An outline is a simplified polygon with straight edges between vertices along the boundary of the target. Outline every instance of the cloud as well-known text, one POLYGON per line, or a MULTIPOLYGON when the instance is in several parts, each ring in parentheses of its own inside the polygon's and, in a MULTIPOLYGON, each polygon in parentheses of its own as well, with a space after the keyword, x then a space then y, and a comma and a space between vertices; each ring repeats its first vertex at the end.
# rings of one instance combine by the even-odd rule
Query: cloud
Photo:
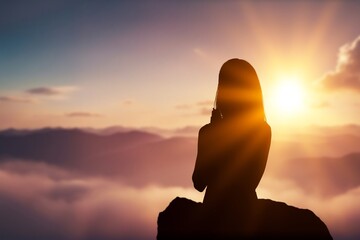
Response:
POLYGON ((74 91, 77 90, 77 87, 71 86, 60 86, 58 87, 40 87, 32 88, 25 91, 28 93, 38 95, 52 96, 59 95, 65 95, 74 91))
POLYGON ((51 99, 63 99, 67 95, 72 92, 76 91, 78 88, 74 86, 61 86, 57 87, 42 87, 32 88, 25 91, 27 95, 23 96, 19 96, 7 95, 0 96, 0 102, 15 103, 37 103, 41 101, 40 96, 44 96, 51 99), (33 98, 36 94, 37 98, 33 98), (33 96, 29 96, 30 93, 33 96))
POLYGON ((324 86, 332 90, 348 89, 360 92, 360 35, 353 42, 343 45, 339 50, 337 64, 335 70, 326 74, 320 82, 324 86))
POLYGON ((193 48, 193 50, 192 50, 195 55, 201 58, 206 58, 207 56, 206 52, 202 49, 200 48, 193 48))
POLYGON ((201 115, 209 116, 210 118, 212 111, 212 109, 210 108, 206 108, 204 107, 200 109, 199 112, 201 115))
POLYGON ((198 112, 199 110, 200 115, 208 116, 210 117, 211 115, 214 103, 214 101, 212 100, 203 100, 205 101, 200 101, 196 103, 196 106, 199 108, 198 112))
POLYGON ((72 112, 65 114, 65 116, 70 117, 101 117, 102 115, 97 113, 87 112, 72 112))
MULTIPOLYGON (((175 196, 186 197, 198 202, 202 200, 203 193, 198 193, 191 187, 187 188, 175 186, 163 187, 152 185, 137 187, 127 185, 122 182, 110 177, 97 177, 90 175, 79 175, 63 169, 46 164, 27 161, 16 161, 12 160, 0 166, 0 202, 0 238, 9 240, 42 238, 43 239, 77 239, 81 240, 94 239, 155 239, 156 233, 156 221, 159 212, 164 210, 175 196)), ((307 193, 297 184, 286 179, 270 178, 264 178, 257 192, 260 198, 267 198, 288 203, 293 206, 310 209, 324 221, 335 238, 346 237, 356 239, 360 234, 357 224, 360 220, 360 211, 358 202, 360 201, 360 187, 336 196, 327 198, 307 193)))
POLYGON ((329 157, 309 158, 289 159, 283 164, 281 172, 279 175, 284 177, 297 183, 302 189, 308 193, 324 196, 336 196, 355 188, 360 187, 360 178, 359 174, 360 168, 360 153, 355 153, 337 158, 329 157))
POLYGON ((175 108, 179 110, 188 110, 195 111, 192 113, 196 115, 207 116, 211 116, 211 113, 214 102, 210 100, 206 100, 202 101, 196 102, 193 104, 184 104, 176 105, 175 108))
POLYGON ((0 220, 0 238, 9 240, 16 239, 105 239, 155 239, 156 233, 156 222, 158 213, 164 209, 172 199, 179 195, 188 197, 200 201, 202 196, 196 193, 195 190, 178 187, 168 187, 148 186, 140 188, 131 187, 111 178, 98 178, 90 176, 79 176, 72 174, 63 174, 64 170, 60 170, 49 165, 39 165, 39 163, 19 162, 12 166, 8 165, 6 169, 0 168, 0 220), (56 178, 51 177, 57 172, 60 177, 56 178), (25 174, 24 168, 28 169, 25 174))
POLYGON ((202 107, 209 107, 213 106, 214 102, 210 100, 203 100, 205 101, 200 101, 193 104, 180 104, 175 106, 175 108, 180 109, 188 109, 202 107))
POLYGON ((135 104, 134 103, 134 101, 130 99, 125 99, 127 100, 122 101, 122 104, 128 106, 135 104))
POLYGON ((200 106, 213 106, 214 102, 213 100, 203 100, 205 101, 201 101, 197 102, 197 105, 200 106))
POLYGON ((21 97, 11 96, 0 96, 0 102, 6 102, 23 103, 35 103, 35 100, 30 98, 21 97))

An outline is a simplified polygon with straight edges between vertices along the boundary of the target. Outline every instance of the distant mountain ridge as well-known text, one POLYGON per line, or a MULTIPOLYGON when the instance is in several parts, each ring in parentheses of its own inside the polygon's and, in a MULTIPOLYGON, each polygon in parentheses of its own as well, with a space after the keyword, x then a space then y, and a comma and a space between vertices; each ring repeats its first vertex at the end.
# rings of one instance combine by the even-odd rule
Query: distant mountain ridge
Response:
POLYGON ((140 144, 153 141, 158 141, 164 139, 160 136, 146 132, 136 131, 131 131, 104 136, 86 132, 79 129, 45 128, 43 129, 21 133, 19 132, 7 133, 0 132, 0 153, 5 154, 18 155, 22 157, 34 157, 31 155, 45 147, 56 147, 56 151, 60 153, 65 153, 61 150, 69 150, 81 147, 82 145, 86 145, 86 149, 89 153, 93 150, 90 146, 94 145, 107 149, 115 146, 119 147, 123 147, 135 144, 140 144), (29 152, 29 156, 25 155, 29 152))
POLYGON ((167 138, 148 132, 134 130, 116 133, 109 135, 101 135, 84 131, 80 129, 45 128, 40 130, 22 132, 12 131, 5 131, 0 132, 0 162, 8 161, 10 159, 18 159, 26 161, 36 161, 69 169, 74 171, 94 174, 97 175, 109 175, 116 176, 131 184, 140 185, 155 183, 163 185, 190 185, 190 176, 196 152, 196 140, 192 138, 181 137, 167 138), (158 174, 162 172, 165 174, 158 174))
MULTIPOLYGON (((196 158, 197 146, 197 137, 164 137, 160 135, 139 130, 124 130, 111 134, 103 134, 93 133, 77 128, 68 129, 64 128, 44 128, 36 130, 22 130, 10 129, 0 132, 0 165, 5 162, 13 161, 40 162, 80 173, 95 175, 117 177, 129 185, 143 186, 149 184, 155 184, 167 186, 177 186, 192 187, 191 177, 196 158)), ((284 177, 301 186, 305 191, 326 196, 330 194, 339 194, 343 192, 360 186, 360 179, 359 175, 360 167, 360 138, 355 135, 337 135, 327 138, 323 136, 313 139, 309 137, 295 139, 290 142, 279 142, 273 141, 270 152, 275 152, 268 161, 267 175, 278 178, 284 177), (335 155, 336 147, 347 150, 345 154, 335 155), (301 156, 302 153, 313 154, 301 156), (311 142, 305 140, 310 138, 311 142)))
POLYGON ((56 127, 47 127, 36 129, 21 129, 11 128, 0 130, 0 135, 4 135, 8 136, 15 135, 24 135, 29 134, 34 132, 43 131, 60 130, 60 129, 64 130, 68 130, 70 129, 74 130, 78 130, 99 135, 111 135, 116 133, 120 133, 134 131, 139 131, 144 132, 151 133, 165 137, 181 136, 188 137, 196 137, 200 128, 199 126, 187 126, 179 128, 169 129, 154 127, 143 127, 139 128, 131 127, 127 127, 119 125, 120 126, 112 126, 103 128, 81 127, 72 128, 56 127))

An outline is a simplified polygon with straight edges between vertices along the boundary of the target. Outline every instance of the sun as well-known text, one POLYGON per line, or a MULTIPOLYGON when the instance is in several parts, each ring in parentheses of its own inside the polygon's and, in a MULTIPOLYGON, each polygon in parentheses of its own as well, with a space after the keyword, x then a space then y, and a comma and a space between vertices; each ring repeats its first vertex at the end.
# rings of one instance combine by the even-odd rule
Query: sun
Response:
POLYGON ((282 79, 278 84, 274 90, 274 107, 276 107, 277 111, 284 115, 293 115, 302 111, 304 107, 304 92, 303 88, 300 83, 299 78, 292 76, 290 77, 286 77, 282 79))

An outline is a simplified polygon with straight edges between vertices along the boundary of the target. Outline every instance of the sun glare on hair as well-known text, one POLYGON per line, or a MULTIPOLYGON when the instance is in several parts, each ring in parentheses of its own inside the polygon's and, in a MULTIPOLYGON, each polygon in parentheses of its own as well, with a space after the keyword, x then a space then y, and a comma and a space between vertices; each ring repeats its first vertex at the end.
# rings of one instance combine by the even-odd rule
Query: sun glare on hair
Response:
POLYGON ((304 107, 304 92, 299 80, 295 77, 286 77, 279 82, 275 89, 274 96, 274 105, 277 109, 282 115, 292 115, 301 111, 304 107))

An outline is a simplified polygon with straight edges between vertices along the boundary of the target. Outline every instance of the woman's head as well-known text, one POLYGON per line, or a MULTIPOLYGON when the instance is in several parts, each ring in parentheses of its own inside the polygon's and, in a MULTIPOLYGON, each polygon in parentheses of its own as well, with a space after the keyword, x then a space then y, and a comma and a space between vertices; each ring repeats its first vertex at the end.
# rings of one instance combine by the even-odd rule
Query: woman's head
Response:
POLYGON ((222 65, 219 75, 219 79, 216 103, 216 107, 220 110, 224 118, 229 116, 240 115, 249 117, 260 120, 265 120, 265 116, 261 88, 260 83, 255 70, 247 61, 238 59, 230 59, 222 65))

